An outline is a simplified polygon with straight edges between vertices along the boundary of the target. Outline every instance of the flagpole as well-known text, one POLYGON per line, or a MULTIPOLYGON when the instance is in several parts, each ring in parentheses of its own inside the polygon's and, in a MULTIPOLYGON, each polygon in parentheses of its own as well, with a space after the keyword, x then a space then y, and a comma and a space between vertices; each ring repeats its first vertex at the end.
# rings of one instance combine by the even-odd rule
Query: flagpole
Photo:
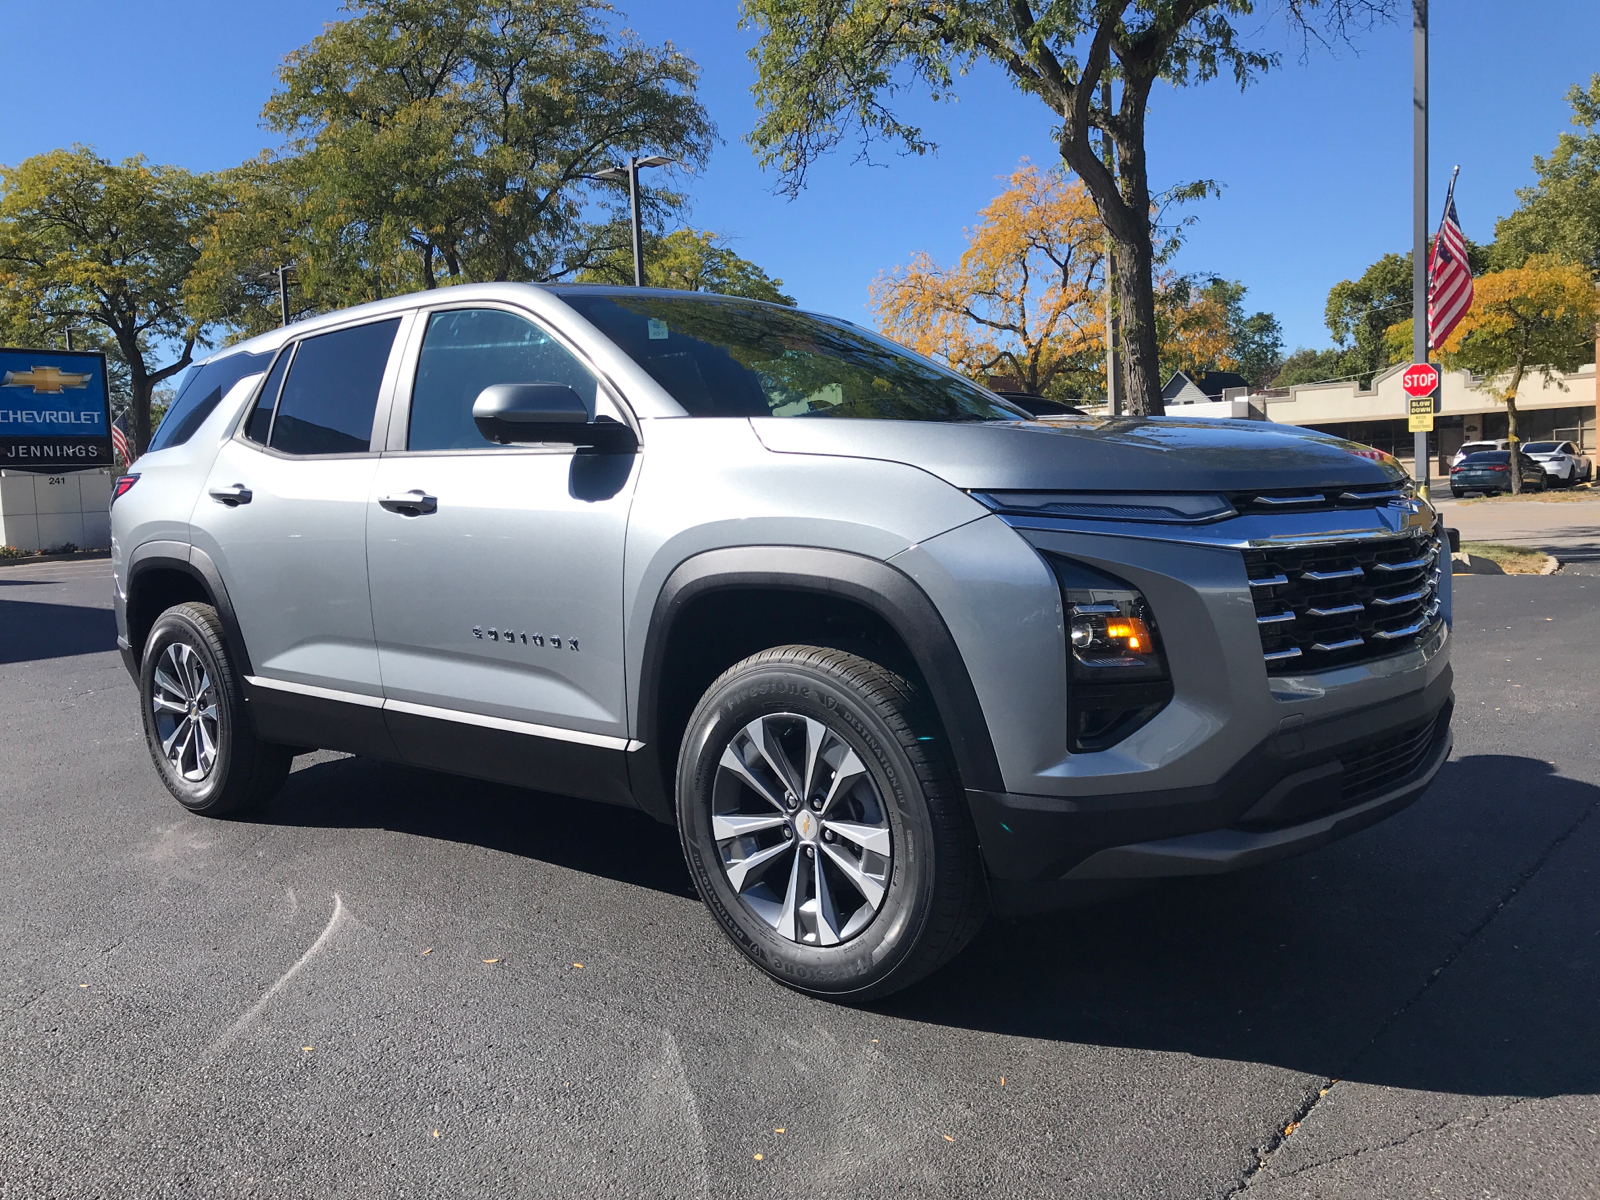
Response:
MULTIPOLYGON (((1429 265, 1428 242, 1428 0, 1413 0, 1414 127, 1413 362, 1429 362, 1428 299, 1429 265)), ((1414 476, 1420 494, 1426 499, 1429 487, 1428 433, 1414 433, 1414 476)))

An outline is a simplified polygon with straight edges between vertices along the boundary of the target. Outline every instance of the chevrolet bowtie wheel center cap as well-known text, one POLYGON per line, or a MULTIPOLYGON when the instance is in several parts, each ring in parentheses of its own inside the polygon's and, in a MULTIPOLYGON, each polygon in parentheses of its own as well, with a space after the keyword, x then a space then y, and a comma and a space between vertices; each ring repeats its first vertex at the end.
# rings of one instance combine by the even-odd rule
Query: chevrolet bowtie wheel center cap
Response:
POLYGON ((799 837, 808 841, 814 840, 820 829, 820 822, 810 811, 802 810, 796 817, 794 821, 795 828, 799 837))

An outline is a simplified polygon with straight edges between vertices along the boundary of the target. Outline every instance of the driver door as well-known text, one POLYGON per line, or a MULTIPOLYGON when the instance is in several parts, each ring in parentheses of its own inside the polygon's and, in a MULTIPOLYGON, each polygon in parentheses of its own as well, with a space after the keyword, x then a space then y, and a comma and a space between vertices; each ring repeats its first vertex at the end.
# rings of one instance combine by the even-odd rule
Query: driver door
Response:
POLYGON ((623 537, 637 473, 637 455, 578 452, 570 445, 497 445, 482 437, 471 417, 473 400, 492 383, 554 382, 573 386, 589 408, 623 419, 592 371, 548 330, 510 308, 479 306, 422 313, 411 354, 409 403, 396 409, 405 429, 379 461, 367 514, 367 551, 377 652, 390 730, 408 762, 558 792, 631 804, 626 783, 622 595, 623 537))

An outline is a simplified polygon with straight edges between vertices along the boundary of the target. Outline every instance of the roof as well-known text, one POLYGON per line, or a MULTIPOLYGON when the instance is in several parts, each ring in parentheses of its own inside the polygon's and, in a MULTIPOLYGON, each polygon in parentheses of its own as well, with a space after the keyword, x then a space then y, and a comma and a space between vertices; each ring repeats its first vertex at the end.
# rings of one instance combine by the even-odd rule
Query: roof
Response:
POLYGON ((1186 385, 1192 385, 1214 402, 1221 400, 1225 389, 1250 388, 1249 381, 1238 373, 1223 371, 1197 372, 1191 374, 1176 370, 1162 389, 1163 399, 1170 401, 1179 395, 1186 385))

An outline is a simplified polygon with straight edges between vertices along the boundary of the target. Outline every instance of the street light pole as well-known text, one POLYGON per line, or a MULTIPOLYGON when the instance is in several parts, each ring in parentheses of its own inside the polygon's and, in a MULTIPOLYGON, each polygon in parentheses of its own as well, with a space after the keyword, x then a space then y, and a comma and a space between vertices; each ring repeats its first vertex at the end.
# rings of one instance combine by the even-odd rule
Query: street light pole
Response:
MULTIPOLYGON (((1413 128, 1414 145, 1413 362, 1429 362, 1428 272, 1428 0, 1413 0, 1414 117, 1413 128)), ((1430 463, 1428 457, 1428 433, 1414 433, 1414 475, 1420 492, 1426 499, 1429 489, 1430 463)))
POLYGON ((276 268, 280 303, 280 326, 286 326, 288 322, 288 312, 286 278, 286 273, 293 269, 292 264, 285 264, 276 268))
POLYGON ((642 241, 642 224, 639 203, 639 161, 637 157, 630 155, 628 162, 631 226, 631 236, 635 286, 643 288, 644 284, 644 275, 642 241))
POLYGON ((644 168, 668 165, 676 161, 664 156, 654 155, 642 157, 630 155, 626 167, 609 167, 585 177, 590 179, 611 181, 626 179, 629 187, 631 239, 635 286, 641 287, 645 286, 642 241, 642 225, 639 171, 644 168))

